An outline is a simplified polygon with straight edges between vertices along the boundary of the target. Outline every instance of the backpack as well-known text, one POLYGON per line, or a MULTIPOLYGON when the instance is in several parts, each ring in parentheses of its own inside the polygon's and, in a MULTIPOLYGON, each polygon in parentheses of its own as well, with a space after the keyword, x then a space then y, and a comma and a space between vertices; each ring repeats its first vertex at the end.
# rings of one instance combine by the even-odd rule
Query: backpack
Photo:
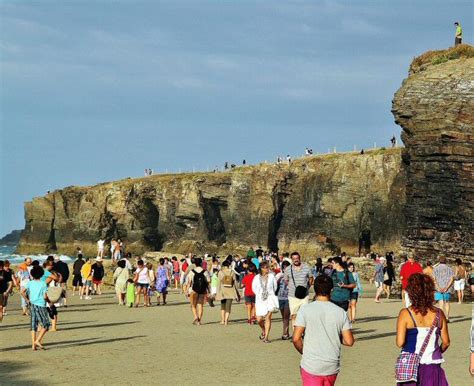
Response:
POLYGON ((206 294, 208 289, 208 282, 206 277, 204 273, 206 271, 196 272, 193 268, 192 272, 194 273, 192 288, 193 291, 199 294, 206 294))
POLYGON ((224 274, 222 281, 223 288, 224 287, 233 287, 234 285, 234 280, 232 272, 229 273, 231 274, 224 274))

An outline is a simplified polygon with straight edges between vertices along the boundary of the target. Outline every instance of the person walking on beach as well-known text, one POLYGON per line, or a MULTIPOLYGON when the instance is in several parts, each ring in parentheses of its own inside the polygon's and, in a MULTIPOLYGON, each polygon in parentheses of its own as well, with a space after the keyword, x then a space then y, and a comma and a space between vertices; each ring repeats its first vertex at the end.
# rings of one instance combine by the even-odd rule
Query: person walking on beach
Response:
POLYGON ((48 287, 45 280, 43 282, 44 271, 42 267, 38 266, 34 266, 30 273, 32 278, 21 291, 21 295, 29 306, 30 310, 32 347, 33 350, 44 349, 43 342, 44 336, 51 326, 50 317, 47 310, 46 302, 48 301, 47 292, 48 287), (38 327, 40 328, 38 333, 38 327))
POLYGON ((309 303, 309 289, 312 283, 311 272, 310 268, 306 263, 302 263, 300 254, 294 251, 291 255, 292 264, 284 270, 284 279, 288 286, 288 300, 292 322, 294 322, 297 313, 301 305, 309 303))
POLYGON ((10 268, 10 264, 9 260, 5 260, 3 269, 4 273, 4 277, 7 283, 7 288, 5 292, 4 291, 3 304, 3 316, 7 316, 7 310, 8 300, 10 296, 12 296, 14 287, 17 287, 17 282, 16 277, 13 270, 10 268))
POLYGON ((247 318, 248 316, 247 323, 250 325, 256 323, 255 304, 256 300, 255 298, 255 294, 252 289, 252 283, 256 276, 256 266, 252 263, 248 265, 248 273, 243 277, 241 285, 244 289, 244 299, 247 310, 247 318))
POLYGON ((101 287, 103 278, 105 274, 105 272, 102 261, 102 258, 98 257, 95 262, 92 266, 92 274, 93 292, 94 294, 101 295, 101 287))
POLYGON ((407 258, 407 260, 403 265, 400 271, 400 278, 402 285, 402 291, 404 295, 405 306, 408 308, 411 305, 410 300, 405 290, 408 284, 408 280, 410 276, 416 273, 422 273, 423 270, 420 264, 415 261, 414 255, 410 254, 407 258))
POLYGON ((82 293, 83 282, 82 284, 82 279, 81 270, 85 262, 83 259, 83 255, 78 253, 77 258, 73 264, 73 282, 72 280, 73 291, 72 296, 76 295, 75 294, 76 289, 80 295, 81 291, 82 293))
POLYGON ((286 260, 282 262, 282 271, 276 275, 277 285, 277 293, 279 305, 279 309, 282 317, 283 331, 282 336, 282 340, 287 340, 291 339, 289 332, 290 316, 290 311, 288 299, 288 287, 287 283, 284 279, 284 270, 291 264, 286 260))
POLYGON ((384 290, 383 286, 384 276, 384 263, 385 259, 383 257, 379 259, 374 261, 375 263, 374 281, 376 289, 375 299, 373 300, 377 303, 380 303, 380 297, 382 294, 384 290))
POLYGON ((393 282, 396 280, 394 267, 393 266, 393 259, 391 255, 387 253, 386 260, 386 264, 384 268, 384 273, 383 290, 387 296, 387 299, 389 299, 391 292, 391 287, 393 286, 393 282))
POLYGON ((163 299, 163 305, 166 305, 166 299, 168 292, 168 288, 170 281, 169 272, 168 268, 165 264, 165 259, 160 257, 158 267, 156 271, 155 288, 157 292, 157 306, 160 306, 161 295, 163 299))
POLYGON ((178 261, 176 256, 173 256, 171 260, 173 267, 173 275, 174 285, 175 289, 178 289, 180 282, 180 265, 178 261))
POLYGON ((442 354, 448 349, 450 342, 447 320, 443 312, 434 306, 435 285, 431 277, 421 273, 415 273, 409 277, 406 290, 411 301, 411 306, 400 311, 397 322, 396 345, 402 349, 402 353, 416 353, 421 356, 418 372, 417 382, 403 382, 403 386, 449 386, 446 377, 441 365, 444 361, 442 354), (419 352, 426 343, 425 352, 419 352), (438 344, 441 337, 441 345, 438 344))
POLYGON ((59 285, 63 290, 62 306, 67 307, 67 282, 69 278, 70 274, 69 268, 67 264, 65 262, 61 261, 59 256, 55 255, 54 259, 54 263, 53 270, 59 274, 60 274, 60 280, 59 285))
POLYGON ((140 295, 143 295, 143 303, 145 307, 148 307, 148 289, 150 284, 150 280, 147 267, 145 266, 144 261, 140 259, 137 262, 137 268, 134 274, 134 281, 136 285, 137 291, 138 289, 135 304, 136 309, 139 305, 140 301, 140 295))
POLYGON ((4 261, 0 259, 0 323, 3 319, 4 313, 3 311, 5 295, 10 285, 11 281, 8 280, 8 275, 4 269, 4 261))
POLYGON ((233 300, 236 299, 239 303, 240 299, 240 295, 237 286, 237 279, 235 274, 231 269, 229 260, 225 260, 222 265, 222 269, 218 274, 218 284, 216 298, 217 301, 221 301, 221 325, 228 325, 233 300))
POLYGON ((454 24, 456 28, 455 37, 455 47, 463 43, 462 42, 463 33, 461 24, 459 22, 455 22, 454 24))
POLYGON ((202 259, 197 256, 194 260, 194 266, 186 276, 186 282, 184 286, 184 291, 190 302, 192 311, 194 317, 193 324, 196 325, 201 325, 203 314, 203 307, 206 297, 209 292, 210 277, 208 271, 202 268, 202 259))
POLYGON ((462 261, 460 258, 457 258, 456 261, 455 277, 454 286, 454 290, 456 291, 458 299, 458 304, 462 304, 464 297, 464 293, 466 278, 466 270, 462 261))
POLYGON ((325 275, 316 277, 314 287, 316 300, 312 303, 301 306, 296 318, 293 336, 293 344, 297 351, 302 355, 300 369, 303 386, 311 386, 316 385, 331 386, 335 384, 340 368, 341 345, 353 346, 354 340, 349 320, 346 312, 331 302, 330 297, 333 286, 333 280, 325 275))
POLYGON ((435 286, 436 291, 434 295, 434 300, 437 301, 438 307, 443 310, 444 313, 449 324, 450 305, 449 301, 453 290, 452 285, 453 287, 454 279, 455 275, 453 270, 447 265, 445 256, 439 256, 439 264, 435 267, 433 271, 433 275, 435 286))
POLYGON ((349 318, 351 323, 354 323, 356 320, 356 312, 357 304, 358 300, 362 293, 362 286, 360 280, 359 273, 356 271, 354 263, 348 263, 348 268, 349 272, 353 275, 356 285, 350 294, 349 313, 349 318))
POLYGON ((82 284, 80 295, 80 299, 83 299, 84 294, 85 295, 84 299, 89 300, 91 300, 90 293, 91 288, 92 284, 92 266, 91 262, 89 258, 85 258, 85 262, 82 266, 81 270, 82 284))
MULTIPOLYGON (((31 280, 30 273, 32 268, 31 264, 32 262, 31 258, 27 257, 23 263, 19 265, 18 270, 16 275, 20 294, 24 287, 25 288, 27 283, 31 280)), ((26 300, 21 296, 21 300, 22 314, 23 316, 27 315, 28 311, 26 300)))
POLYGON ((332 273, 331 278, 333 282, 333 289, 331 293, 330 298, 331 302, 340 307, 346 311, 348 311, 350 301, 350 297, 351 293, 356 286, 354 278, 351 272, 343 268, 342 263, 341 257, 337 256, 333 258, 333 262, 334 270, 332 273))
POLYGON ((129 272, 126 268, 126 264, 125 260, 121 260, 117 263, 117 267, 115 270, 113 275, 113 279, 115 284, 115 289, 118 300, 118 305, 125 305, 125 297, 127 290, 127 284, 129 277, 129 272))
POLYGON ((271 328, 272 316, 272 312, 279 309, 278 299, 275 294, 277 287, 277 283, 274 275, 270 271, 269 264, 267 261, 263 261, 260 265, 260 272, 254 279, 252 283, 252 289, 256 296, 256 313, 257 321, 261 329, 261 334, 259 338, 265 343, 270 343, 269 336, 271 328))

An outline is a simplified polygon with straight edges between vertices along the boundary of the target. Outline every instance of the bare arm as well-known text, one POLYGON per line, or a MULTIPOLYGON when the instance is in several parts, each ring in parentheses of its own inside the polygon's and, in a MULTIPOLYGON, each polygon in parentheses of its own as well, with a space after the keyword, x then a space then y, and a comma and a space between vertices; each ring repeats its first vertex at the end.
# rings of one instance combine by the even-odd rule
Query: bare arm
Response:
POLYGON ((305 327, 296 326, 294 327, 293 338, 293 344, 297 351, 301 354, 303 354, 303 341, 302 337, 304 333, 305 329, 305 327))
POLYGON ((397 321, 396 343, 397 347, 403 347, 405 343, 406 338, 406 334, 407 324, 406 317, 407 311, 404 309, 402 309, 399 314, 397 321))
POLYGON ((355 340, 351 329, 347 329, 342 331, 341 341, 343 345, 351 347, 352 346, 353 346, 355 340))
POLYGON ((450 339, 449 335, 448 326, 445 315, 441 311, 441 350, 443 353, 449 348, 450 344, 450 339))

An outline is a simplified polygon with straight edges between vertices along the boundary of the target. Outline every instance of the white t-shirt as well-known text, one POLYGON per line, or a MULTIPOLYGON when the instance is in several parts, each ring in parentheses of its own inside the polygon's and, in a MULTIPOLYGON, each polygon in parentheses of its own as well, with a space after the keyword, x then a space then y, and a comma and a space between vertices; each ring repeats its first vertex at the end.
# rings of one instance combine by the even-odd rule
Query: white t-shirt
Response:
POLYGON ((105 240, 98 240, 97 243, 99 249, 102 250, 104 249, 104 246, 105 240))
POLYGON ((340 371, 341 335, 342 331, 351 329, 351 325, 346 313, 343 309, 328 301, 315 301, 308 304, 302 305, 296 316, 295 326, 305 327, 305 335, 303 349, 303 353, 300 365, 306 371, 311 374, 324 376, 336 374, 340 371))

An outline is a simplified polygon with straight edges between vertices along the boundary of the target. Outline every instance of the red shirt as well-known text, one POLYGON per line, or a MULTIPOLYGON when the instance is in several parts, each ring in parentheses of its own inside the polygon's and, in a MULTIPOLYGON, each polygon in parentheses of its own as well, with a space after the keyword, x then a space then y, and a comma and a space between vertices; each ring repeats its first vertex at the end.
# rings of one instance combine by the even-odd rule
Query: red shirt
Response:
POLYGON ((402 289, 406 289, 408 282, 409 277, 415 273, 420 273, 424 272, 420 264, 416 262, 413 262, 407 261, 402 267, 400 274, 402 278, 402 289))
POLYGON ((254 273, 250 273, 246 275, 245 275, 243 279, 242 280, 242 285, 245 287, 244 292, 244 296, 255 296, 255 295, 252 289, 252 283, 256 275, 254 273))

